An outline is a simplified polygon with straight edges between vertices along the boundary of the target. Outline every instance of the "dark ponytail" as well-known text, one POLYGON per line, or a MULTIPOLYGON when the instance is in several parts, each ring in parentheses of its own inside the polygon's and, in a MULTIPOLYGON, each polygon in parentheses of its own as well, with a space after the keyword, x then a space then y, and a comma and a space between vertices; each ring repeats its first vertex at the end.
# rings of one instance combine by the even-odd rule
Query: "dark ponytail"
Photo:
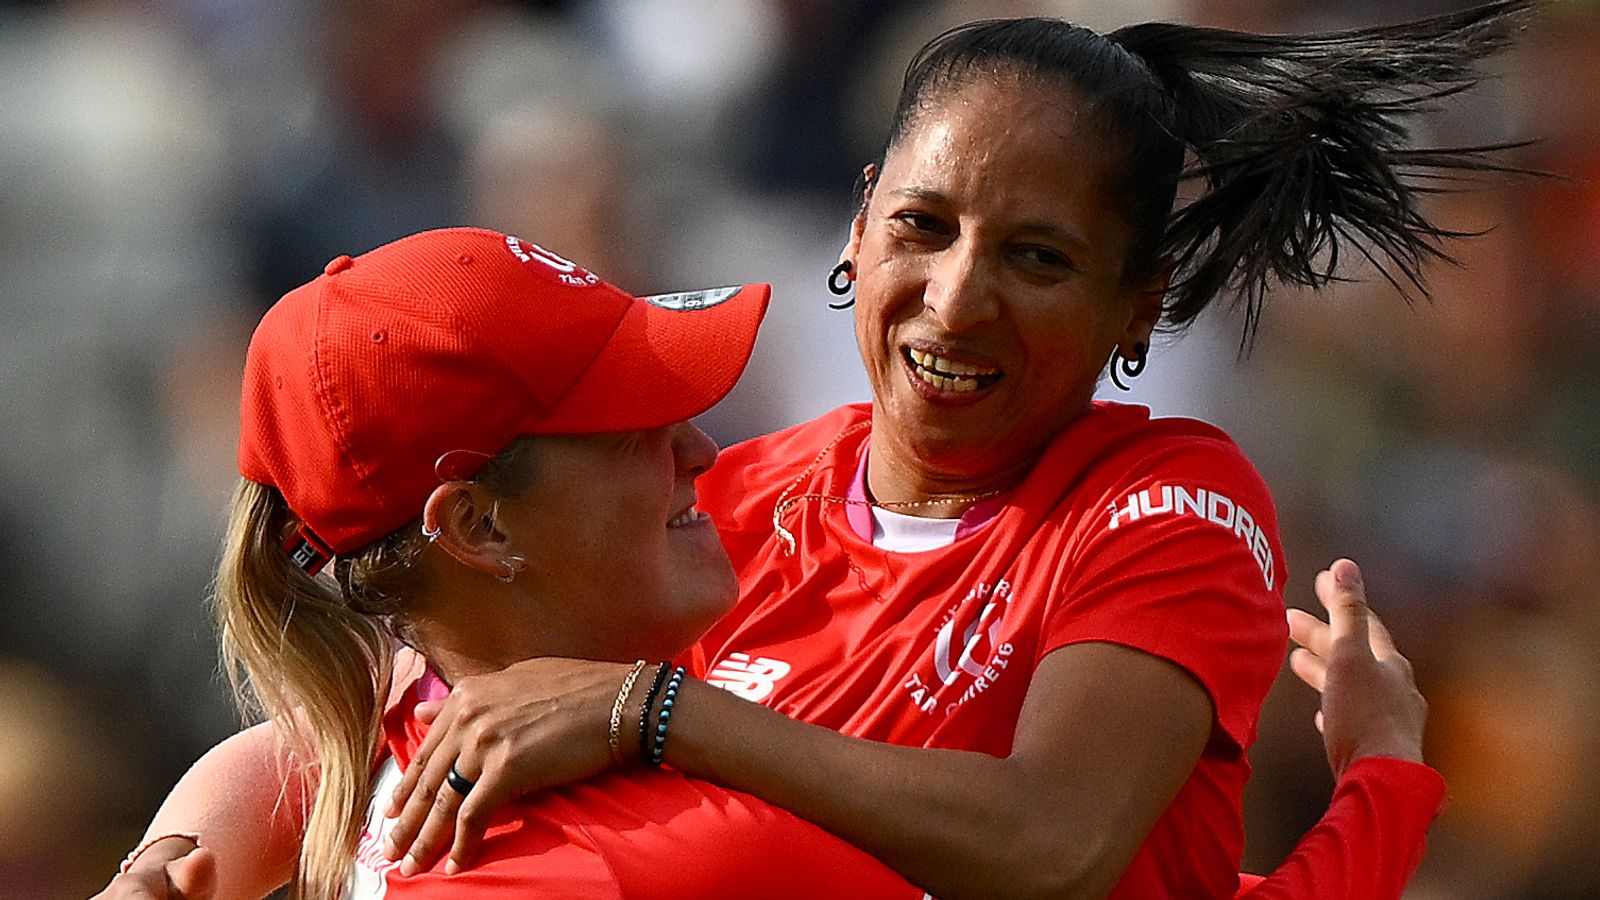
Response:
POLYGON ((1170 219, 1159 253, 1176 264, 1175 281, 1167 297, 1166 320, 1179 327, 1191 321, 1216 295, 1231 291, 1245 307, 1247 337, 1254 329, 1265 293, 1274 283, 1317 288, 1335 279, 1342 250, 1360 253, 1403 294, 1427 293, 1421 269, 1429 259, 1452 260, 1440 241, 1463 234, 1436 226, 1419 210, 1419 196, 1438 191, 1461 172, 1506 169, 1488 155, 1505 146, 1411 149, 1402 119, 1475 84, 1480 76, 1473 64, 1506 48, 1528 19, 1533 3, 1508 0, 1411 23, 1315 35, 1273 36, 1155 23, 1122 28, 1107 37, 1145 61, 1174 97, 1175 129, 1200 162, 1193 174, 1204 179, 1208 190, 1170 219))
POLYGON ((1440 242, 1461 234, 1433 225, 1419 208, 1419 197, 1441 190, 1464 171, 1513 171, 1493 161, 1493 153, 1509 146, 1411 149, 1403 119, 1477 82, 1476 63, 1508 46, 1534 10, 1534 0, 1503 0, 1452 14, 1400 25, 1322 34, 1275 36, 1160 23, 1131 26, 1105 36, 1055 19, 1019 19, 976 22, 950 30, 926 45, 909 66, 888 139, 891 150, 936 93, 977 76, 1007 73, 1062 82, 1120 146, 1111 191, 1132 227, 1123 280, 1141 284, 1170 262, 1174 274, 1164 302, 1165 325, 1181 330, 1218 296, 1229 294, 1245 308, 1245 338, 1253 335, 1265 293, 1276 284, 1319 287, 1337 279, 1337 265, 1352 252, 1364 257, 1405 294, 1427 294, 1421 270, 1429 259, 1451 260, 1440 242), (1207 188, 1195 201, 1174 213, 1179 181, 1200 178, 1207 188), (1199 162, 1185 173, 1185 153, 1199 162))

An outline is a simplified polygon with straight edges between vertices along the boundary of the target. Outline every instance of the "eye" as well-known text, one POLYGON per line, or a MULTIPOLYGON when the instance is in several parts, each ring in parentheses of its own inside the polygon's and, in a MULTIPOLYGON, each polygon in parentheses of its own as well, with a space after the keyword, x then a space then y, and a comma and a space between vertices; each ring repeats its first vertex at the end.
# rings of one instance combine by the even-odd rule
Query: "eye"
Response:
POLYGON ((1024 245, 1013 249, 1013 255, 1024 264, 1032 268, 1045 271, 1077 271, 1077 267, 1069 257, 1057 250, 1041 245, 1024 245))
POLYGON ((914 232, 927 235, 945 235, 950 233, 950 229, 943 220, 926 212, 915 210, 907 210, 896 213, 891 217, 894 221, 908 228, 914 232))

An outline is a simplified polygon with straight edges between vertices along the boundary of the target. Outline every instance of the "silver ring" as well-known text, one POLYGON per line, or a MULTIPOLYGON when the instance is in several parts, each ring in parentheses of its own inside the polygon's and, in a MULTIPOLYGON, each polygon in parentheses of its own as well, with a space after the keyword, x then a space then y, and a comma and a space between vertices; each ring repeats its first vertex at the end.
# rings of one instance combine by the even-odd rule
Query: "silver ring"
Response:
POLYGON ((446 777, 446 784, 465 798, 475 787, 475 782, 460 774, 453 764, 446 777))

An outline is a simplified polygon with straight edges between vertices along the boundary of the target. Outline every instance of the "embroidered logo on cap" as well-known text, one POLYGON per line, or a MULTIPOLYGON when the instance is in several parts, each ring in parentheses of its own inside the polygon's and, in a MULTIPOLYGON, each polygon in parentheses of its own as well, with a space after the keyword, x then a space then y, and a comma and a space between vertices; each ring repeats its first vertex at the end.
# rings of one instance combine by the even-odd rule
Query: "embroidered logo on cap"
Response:
POLYGON ((513 236, 506 235, 506 244, 511 253, 524 263, 535 264, 540 271, 546 271, 559 282, 570 286, 581 287, 590 286, 600 283, 599 277, 557 254, 531 242, 524 241, 513 236))
POLYGON ((740 287, 732 286, 693 291, 653 295, 639 298, 659 308, 677 311, 689 311, 713 307, 729 300, 739 292, 740 287))

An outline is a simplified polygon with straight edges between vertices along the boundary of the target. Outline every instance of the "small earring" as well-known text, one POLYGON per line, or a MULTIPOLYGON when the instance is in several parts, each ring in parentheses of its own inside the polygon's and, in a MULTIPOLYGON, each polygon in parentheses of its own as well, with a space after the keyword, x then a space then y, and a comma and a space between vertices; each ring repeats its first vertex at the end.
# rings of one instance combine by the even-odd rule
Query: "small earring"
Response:
POLYGON ((501 583, 508 584, 512 583, 518 574, 525 568, 526 562, 525 558, 519 555, 512 554, 499 560, 499 564, 505 568, 507 572, 495 576, 501 583))
MULTIPOLYGON (((843 296, 851 292, 854 280, 850 273, 853 269, 853 262, 847 259, 838 263, 832 270, 827 281, 827 286, 830 292, 837 296, 843 296)), ((829 308, 842 310, 848 308, 854 304, 854 298, 837 303, 829 303, 829 308)))
POLYGON ((1111 374, 1113 383, 1122 391, 1129 391, 1130 387, 1119 377, 1119 368, 1122 374, 1130 379, 1138 377, 1144 370, 1147 364, 1147 358, 1148 348, 1145 342, 1141 341, 1135 344, 1133 358, 1119 357, 1113 364, 1111 374))
POLYGON ((431 529, 424 523, 421 528, 421 533, 428 543, 432 543, 438 540, 442 533, 442 527, 437 525, 431 529))

